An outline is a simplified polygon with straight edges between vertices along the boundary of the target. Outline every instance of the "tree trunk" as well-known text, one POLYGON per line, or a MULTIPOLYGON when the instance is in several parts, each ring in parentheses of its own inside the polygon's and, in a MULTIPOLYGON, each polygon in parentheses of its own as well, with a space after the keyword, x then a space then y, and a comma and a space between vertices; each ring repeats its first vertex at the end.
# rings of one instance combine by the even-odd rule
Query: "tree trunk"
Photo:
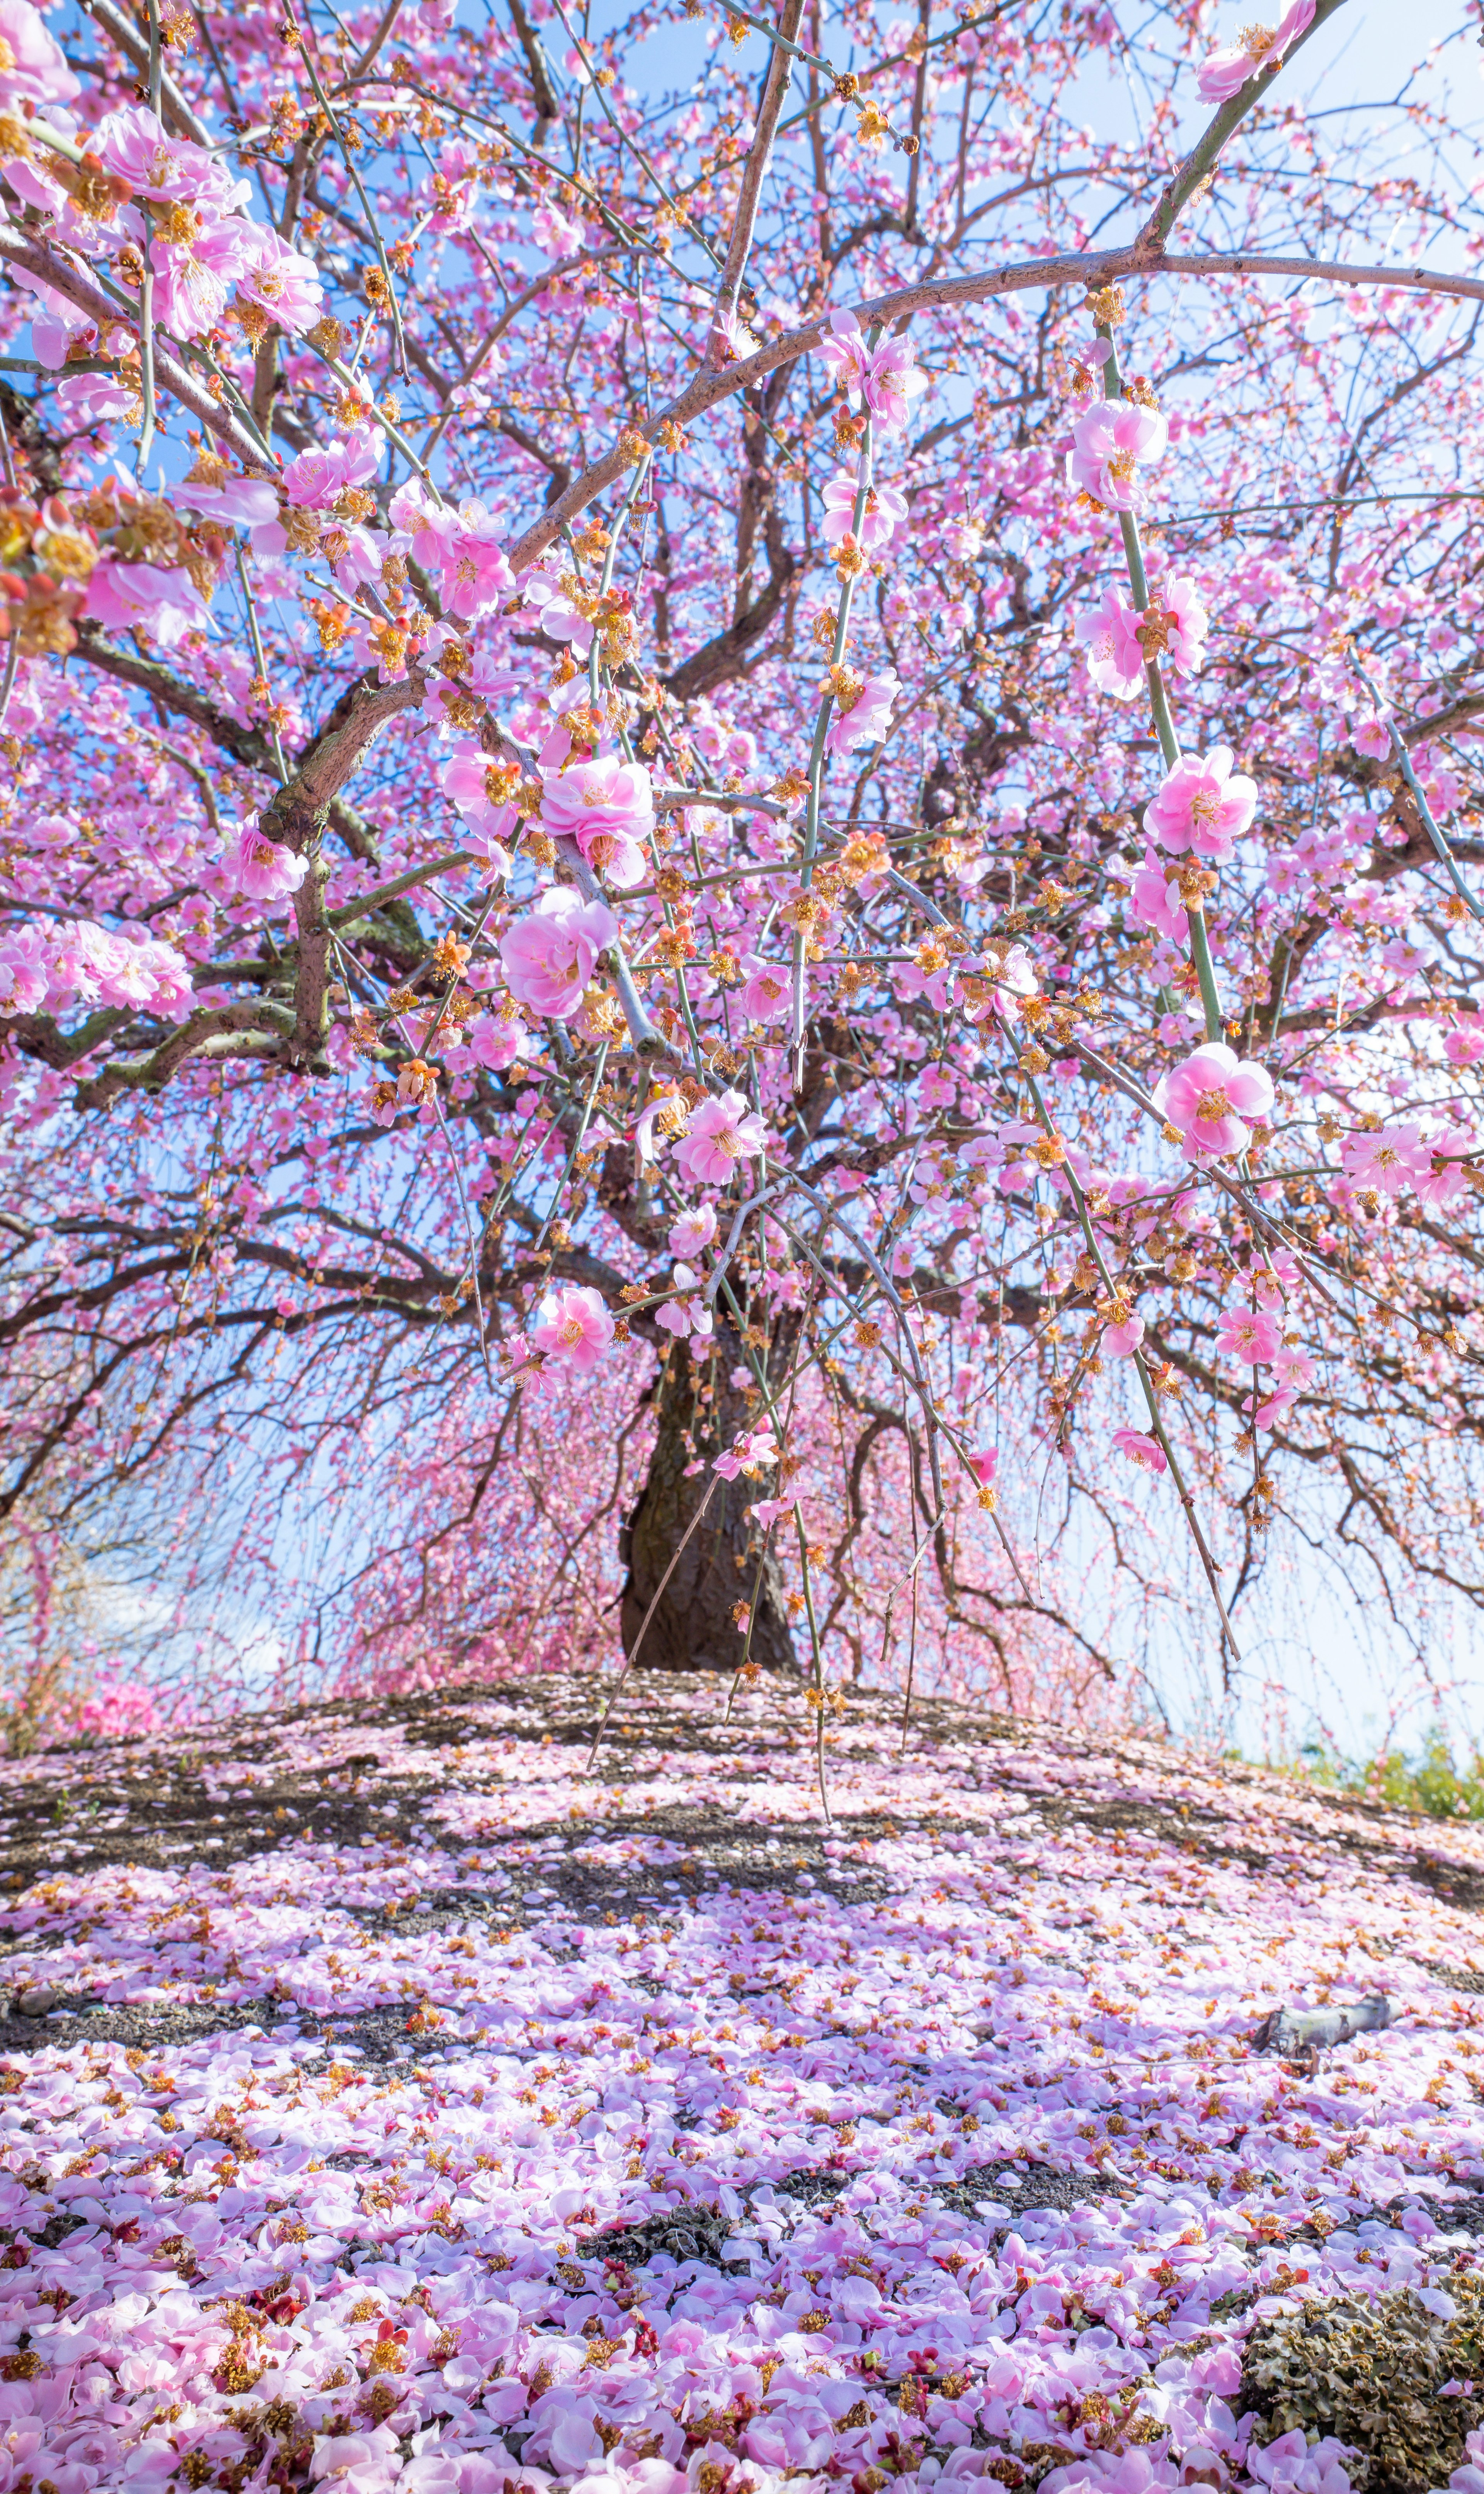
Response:
POLYGON ((754 1420, 742 1392, 727 1382, 743 1355, 735 1332, 718 1325, 716 1360, 699 1368, 678 1344, 665 1360, 655 1388, 658 1430, 647 1478, 621 1535, 620 1556, 627 1570, 620 1624, 623 1650, 642 1668, 736 1670, 742 1661, 747 1639, 733 1615, 736 1604, 755 1605, 749 1659, 766 1668, 796 1674, 800 1667, 784 1598, 780 1569, 771 1551, 758 1583, 763 1533, 743 1516, 745 1507, 775 1491, 774 1475, 727 1481, 714 1475, 710 1461, 754 1420), (717 1380, 713 1405, 698 1410, 697 1389, 710 1376, 717 1380), (679 1559, 645 1628, 644 1620, 678 1549, 679 1559), (712 1482, 707 1513, 679 1548, 712 1482), (701 1469, 685 1474, 700 1457, 701 1469))

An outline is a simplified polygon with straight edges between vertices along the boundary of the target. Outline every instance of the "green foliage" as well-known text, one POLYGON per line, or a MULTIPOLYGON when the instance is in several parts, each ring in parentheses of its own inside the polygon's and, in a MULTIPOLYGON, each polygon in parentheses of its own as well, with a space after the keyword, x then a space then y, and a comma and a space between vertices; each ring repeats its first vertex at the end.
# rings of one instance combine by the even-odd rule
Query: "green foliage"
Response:
POLYGON ((1484 2377, 1484 2283, 1476 2272, 1458 2266, 1447 2277, 1454 2312, 1447 2321, 1427 2309, 1408 2288, 1369 2300, 1359 2297, 1307 2300, 1300 2311, 1257 2324, 1245 2344, 1241 2403, 1263 2418, 1255 2438, 1260 2445, 1300 2427, 1312 2444, 1330 2434, 1352 2447, 1345 2468, 1356 2494, 1427 2494, 1465 2463, 1467 2434, 1484 2418, 1484 2405, 1471 2387, 1484 2377), (1469 2383, 1463 2394, 1444 2386, 1469 2383))
POLYGON ((1326 1744, 1311 1740, 1300 1752, 1303 1770, 1316 1783, 1361 1798, 1436 1818, 1484 1819, 1484 1755, 1477 1752, 1463 1769, 1456 1765, 1448 1737, 1440 1724, 1435 1722, 1414 1757, 1398 1750, 1382 1750, 1368 1761, 1344 1759, 1326 1744))

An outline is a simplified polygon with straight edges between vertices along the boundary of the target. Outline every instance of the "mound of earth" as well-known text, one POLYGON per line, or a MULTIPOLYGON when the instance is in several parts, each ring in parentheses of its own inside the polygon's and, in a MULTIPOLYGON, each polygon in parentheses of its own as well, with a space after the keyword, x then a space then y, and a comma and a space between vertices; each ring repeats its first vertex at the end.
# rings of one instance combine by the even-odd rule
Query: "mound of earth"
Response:
POLYGON ((549 1679, 236 1720, 172 1744, 45 1753, 1 1767, 0 2494, 325 2485, 331 2494, 725 2494, 974 2479, 1063 2489, 1263 2485, 1312 2494, 1387 2483, 1359 2395, 1303 2390, 1306 2349, 1339 2374, 1406 2325, 1408 2449, 1469 2462, 1476 2385, 1440 2377, 1484 2215, 1484 2134, 1474 2083, 1484 1840, 1137 1743, 1111 1748, 946 1704, 921 1708, 904 1759, 886 1701, 853 1699, 831 1738, 825 1822, 807 1722, 792 1692, 760 1691, 726 1718, 724 1683, 644 1675, 587 1770, 603 1692, 592 1679, 549 1679), (1313 2030, 1272 2013, 1338 2009, 1382 1992, 1391 2023, 1286 2060, 1258 2044, 1313 2030))

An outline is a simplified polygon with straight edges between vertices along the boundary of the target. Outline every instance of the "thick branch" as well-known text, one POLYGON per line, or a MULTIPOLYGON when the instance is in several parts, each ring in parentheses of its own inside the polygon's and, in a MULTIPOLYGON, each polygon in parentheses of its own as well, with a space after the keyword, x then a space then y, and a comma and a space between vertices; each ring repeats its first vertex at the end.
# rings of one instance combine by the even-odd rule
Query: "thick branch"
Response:
MULTIPOLYGON (((898 289, 854 307, 863 325, 888 326, 918 311, 954 309, 1022 291, 1075 287, 1093 290, 1126 276, 1177 277, 1271 276, 1428 293, 1458 299, 1484 300, 1484 279, 1415 267, 1361 266, 1249 252, 1169 257, 1140 242, 1105 252, 1059 255, 898 289)), ((655 443, 662 421, 686 425, 710 409, 820 347, 830 316, 826 314, 720 372, 707 368, 655 415, 624 426, 655 443)), ((630 470, 629 456, 616 444, 589 466, 509 549, 512 567, 518 574, 534 563, 569 522, 630 470)))

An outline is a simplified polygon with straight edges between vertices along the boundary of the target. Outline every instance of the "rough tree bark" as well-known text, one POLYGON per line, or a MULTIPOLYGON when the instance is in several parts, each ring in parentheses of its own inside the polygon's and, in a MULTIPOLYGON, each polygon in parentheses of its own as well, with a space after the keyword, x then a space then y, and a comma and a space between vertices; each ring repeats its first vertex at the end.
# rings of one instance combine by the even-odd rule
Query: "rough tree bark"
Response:
POLYGON ((796 1674, 800 1667, 776 1561, 770 1552, 759 1585, 757 1568, 764 1536, 743 1515, 748 1505, 774 1492, 772 1474, 762 1481, 717 1479, 703 1452, 730 1445, 754 1420, 742 1392, 727 1382, 744 1354, 735 1332, 717 1325, 716 1398, 703 1416, 696 1409, 698 1371, 679 1348, 666 1361, 655 1385, 657 1437, 645 1483, 620 1536, 620 1557, 627 1571, 620 1621, 623 1650, 642 1668, 736 1670, 742 1662, 745 1639, 733 1615, 735 1604, 756 1602, 749 1658, 765 1668, 796 1674), (712 1481, 715 1480, 707 1512, 682 1550, 635 1654, 645 1616, 712 1481), (702 1450, 702 1469, 686 1474, 702 1450))

